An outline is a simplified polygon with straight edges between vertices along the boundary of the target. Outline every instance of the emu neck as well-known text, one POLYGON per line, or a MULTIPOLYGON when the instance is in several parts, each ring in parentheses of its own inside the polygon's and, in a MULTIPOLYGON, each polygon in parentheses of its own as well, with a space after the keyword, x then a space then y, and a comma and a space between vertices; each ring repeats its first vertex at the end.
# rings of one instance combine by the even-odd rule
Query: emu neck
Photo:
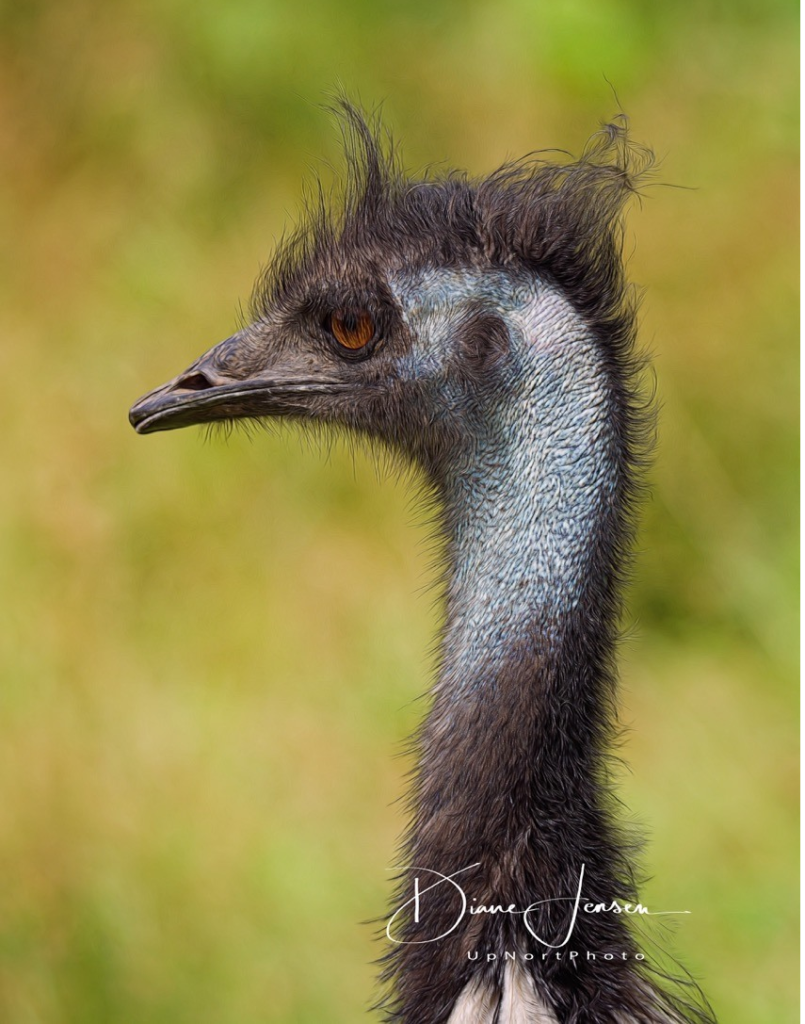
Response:
MULTIPOLYGON (((422 733, 417 812, 410 843, 411 863, 447 874, 478 862, 479 868, 466 876, 468 898, 524 908, 536 900, 568 901, 548 905, 542 924, 552 942, 561 936, 582 869, 586 871, 585 894, 615 898, 631 887, 601 800, 602 760, 612 699, 618 540, 623 534, 619 452, 612 373, 588 331, 560 295, 543 288, 505 312, 513 344, 510 376, 504 374, 471 441, 442 480, 448 543, 447 615, 432 711, 422 733)), ((497 948, 524 930, 511 919, 491 918, 462 925, 450 941, 468 952, 482 933, 497 948)))
MULTIPOLYGON (((619 491, 611 399, 596 345, 567 305, 548 290, 510 316, 519 378, 480 429, 470 457, 444 484, 450 547, 446 626, 432 718, 426 731, 441 808, 446 796, 478 821, 478 857, 505 854, 504 844, 523 842, 529 830, 545 837, 559 818, 564 830, 594 802, 593 764, 599 755, 605 670, 596 671, 596 662, 612 641, 605 594, 596 599, 601 572, 612 579, 614 552, 602 552, 613 526, 613 496, 619 491), (504 798, 510 810, 490 828, 488 808, 504 798), (461 751, 455 736, 464 736, 473 749, 461 751), (473 775, 473 786, 457 789, 459 774, 464 780, 473 775), (573 755, 561 756, 563 744, 573 755), (524 785, 533 797, 524 799, 524 785)), ((571 850, 562 839, 561 855, 571 873, 579 871, 586 851, 571 850)), ((466 858, 466 834, 458 846, 466 858)), ((422 789, 435 791, 430 778, 422 789)))

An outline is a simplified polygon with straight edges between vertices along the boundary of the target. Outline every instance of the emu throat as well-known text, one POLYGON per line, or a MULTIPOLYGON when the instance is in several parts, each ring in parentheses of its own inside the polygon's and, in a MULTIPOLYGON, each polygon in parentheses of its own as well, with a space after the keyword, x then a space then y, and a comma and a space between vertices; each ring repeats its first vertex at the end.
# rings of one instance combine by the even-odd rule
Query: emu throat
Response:
POLYGON ((509 335, 509 349, 477 391, 479 396, 470 418, 472 436, 461 435, 440 469, 449 557, 448 618, 443 647, 444 672, 439 686, 458 691, 491 683, 518 644, 531 637, 541 646, 552 648, 561 641, 564 625, 578 606, 588 580, 591 550, 617 484, 618 469, 611 429, 611 409, 601 357, 591 333, 568 302, 553 287, 536 280, 524 281, 504 274, 446 273, 430 275, 400 290, 403 306, 418 335, 432 340, 427 354, 413 352, 411 373, 422 374, 421 361, 441 352, 449 389, 450 336, 461 323, 466 305, 484 304, 501 318, 509 335))

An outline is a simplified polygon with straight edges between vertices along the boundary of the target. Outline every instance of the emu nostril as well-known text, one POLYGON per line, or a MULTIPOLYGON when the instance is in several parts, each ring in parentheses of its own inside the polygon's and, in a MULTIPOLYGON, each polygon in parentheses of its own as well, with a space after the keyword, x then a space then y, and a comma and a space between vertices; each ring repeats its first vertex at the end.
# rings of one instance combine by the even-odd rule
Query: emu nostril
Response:
POLYGON ((183 390, 200 391, 212 388, 214 386, 206 376, 206 375, 200 372, 195 372, 179 379, 174 387, 174 390, 183 390))

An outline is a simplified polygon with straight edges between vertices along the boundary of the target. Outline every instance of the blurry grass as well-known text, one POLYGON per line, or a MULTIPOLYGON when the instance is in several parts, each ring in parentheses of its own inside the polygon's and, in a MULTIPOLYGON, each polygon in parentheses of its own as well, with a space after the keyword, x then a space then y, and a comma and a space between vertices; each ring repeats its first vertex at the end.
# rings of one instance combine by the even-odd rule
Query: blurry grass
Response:
POLYGON ((646 5, 638 0, 557 4, 317 4, 157 2, 106 6, 75 0, 3 8, 0 48, 0 202, 4 500, 0 505, 0 584, 6 596, 0 642, 0 1019, 13 1024, 116 1021, 317 1024, 360 1019, 372 995, 373 927, 358 924, 382 913, 403 813, 396 804, 405 764, 392 756, 421 714, 435 613, 419 591, 429 574, 422 524, 412 526, 406 486, 377 480, 371 462, 337 448, 324 460, 292 436, 204 441, 198 432, 137 439, 124 419, 131 400, 232 330, 234 309, 297 204, 299 172, 335 153, 332 128, 315 105, 338 79, 369 102, 384 96, 411 165, 446 159, 479 172, 537 146, 577 149, 615 102, 603 76, 612 81, 639 137, 663 157, 660 179, 696 190, 655 189, 630 219, 631 276, 646 286, 642 338, 654 353, 662 405, 661 438, 632 604, 638 637, 625 648, 625 722, 630 726, 624 798, 649 831, 647 904, 691 909, 676 929, 675 950, 701 980, 726 1023, 794 1020, 795 694, 796 533, 794 8, 784 3, 646 5))

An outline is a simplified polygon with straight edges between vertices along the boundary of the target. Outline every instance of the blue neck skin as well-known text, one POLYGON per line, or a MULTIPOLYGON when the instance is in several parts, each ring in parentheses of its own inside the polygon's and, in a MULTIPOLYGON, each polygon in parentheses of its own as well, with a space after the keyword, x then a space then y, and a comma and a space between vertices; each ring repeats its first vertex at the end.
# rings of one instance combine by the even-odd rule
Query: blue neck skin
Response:
MULTIPOLYGON (((562 622, 576 608, 589 571, 590 551, 596 527, 617 485, 607 392, 598 349, 583 322, 559 292, 537 280, 515 281, 504 273, 433 272, 414 281, 402 279, 395 283, 409 328, 428 344, 412 354, 411 374, 430 376, 450 404, 450 361, 456 325, 468 304, 480 302, 500 316, 508 327, 511 349, 499 372, 499 382, 475 408, 470 441, 451 463, 443 482, 448 538, 447 626, 443 642, 442 672, 436 693, 492 686, 514 643, 536 632, 546 648, 558 642, 562 622)), ((454 395, 456 409, 466 396, 454 395)))

